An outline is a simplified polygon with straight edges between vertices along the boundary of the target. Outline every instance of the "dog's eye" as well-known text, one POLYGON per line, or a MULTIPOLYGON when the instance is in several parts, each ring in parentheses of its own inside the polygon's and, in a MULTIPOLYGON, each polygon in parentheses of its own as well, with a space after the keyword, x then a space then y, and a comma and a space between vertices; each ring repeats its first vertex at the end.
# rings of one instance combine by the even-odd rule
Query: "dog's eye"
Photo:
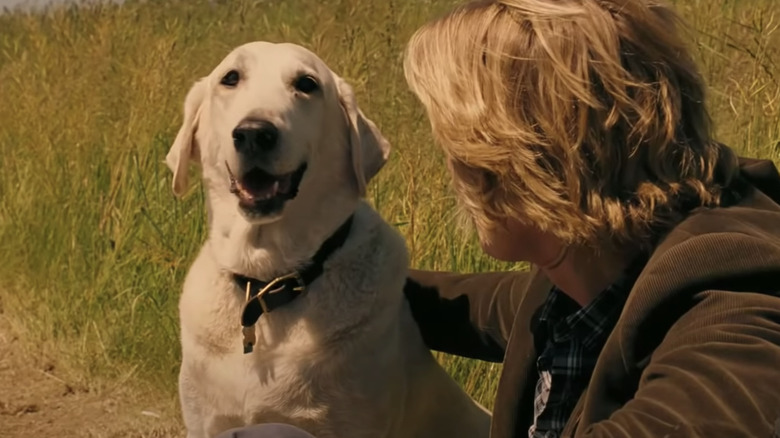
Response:
POLYGON ((232 87, 236 86, 239 81, 240 77, 239 72, 235 70, 231 70, 225 74, 220 81, 220 84, 227 86, 232 87))
POLYGON ((307 75, 303 75, 296 79, 294 83, 295 89, 305 94, 309 94, 315 91, 319 88, 317 81, 311 76, 307 75))

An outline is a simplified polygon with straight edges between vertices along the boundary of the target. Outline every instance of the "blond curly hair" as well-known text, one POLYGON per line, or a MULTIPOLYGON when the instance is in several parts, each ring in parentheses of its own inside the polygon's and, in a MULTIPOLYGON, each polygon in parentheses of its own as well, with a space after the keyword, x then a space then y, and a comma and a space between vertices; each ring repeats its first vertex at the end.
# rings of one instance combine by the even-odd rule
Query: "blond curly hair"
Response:
POLYGON ((403 61, 406 80, 427 111, 435 138, 446 154, 458 199, 479 230, 491 229, 510 217, 552 233, 567 244, 600 244, 605 238, 616 244, 642 245, 658 232, 677 222, 693 207, 719 205, 722 190, 737 173, 737 159, 730 149, 712 140, 710 119, 705 106, 705 86, 679 32, 680 19, 670 7, 653 0, 485 0, 469 2, 424 25, 410 38, 403 61))

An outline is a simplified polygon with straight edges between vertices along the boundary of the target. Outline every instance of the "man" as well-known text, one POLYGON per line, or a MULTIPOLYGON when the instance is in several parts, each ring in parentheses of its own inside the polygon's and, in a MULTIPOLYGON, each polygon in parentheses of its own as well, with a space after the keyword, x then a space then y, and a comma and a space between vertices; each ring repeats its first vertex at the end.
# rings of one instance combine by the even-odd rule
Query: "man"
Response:
POLYGON ((428 112, 435 138, 445 153, 460 204, 477 229, 484 252, 500 260, 532 262, 531 273, 460 274, 413 271, 405 291, 426 343, 435 350, 504 364, 496 398, 491 437, 771 437, 780 416, 780 177, 772 162, 742 159, 713 139, 704 100, 705 86, 676 29, 677 15, 668 7, 653 0, 507 0, 470 2, 423 26, 411 39, 405 57, 406 79, 428 112))

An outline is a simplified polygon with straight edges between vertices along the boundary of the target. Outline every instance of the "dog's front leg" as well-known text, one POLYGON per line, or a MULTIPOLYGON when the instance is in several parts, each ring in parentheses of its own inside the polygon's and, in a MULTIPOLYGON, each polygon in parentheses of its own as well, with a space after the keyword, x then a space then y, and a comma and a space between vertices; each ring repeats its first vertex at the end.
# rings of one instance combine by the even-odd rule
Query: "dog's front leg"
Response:
POLYGON ((197 384, 192 377, 185 363, 183 362, 180 369, 178 382, 180 403, 184 423, 187 433, 186 438, 209 438, 206 432, 205 427, 204 414, 199 402, 200 398, 197 392, 197 384))

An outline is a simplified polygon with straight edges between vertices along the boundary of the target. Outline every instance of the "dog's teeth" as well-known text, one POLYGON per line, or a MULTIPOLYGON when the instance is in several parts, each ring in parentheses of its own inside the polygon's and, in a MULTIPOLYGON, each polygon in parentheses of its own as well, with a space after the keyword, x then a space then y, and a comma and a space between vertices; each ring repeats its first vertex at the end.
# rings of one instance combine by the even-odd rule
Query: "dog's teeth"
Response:
POLYGON ((263 199, 266 200, 270 199, 275 196, 278 190, 279 185, 277 180, 263 195, 263 199))

